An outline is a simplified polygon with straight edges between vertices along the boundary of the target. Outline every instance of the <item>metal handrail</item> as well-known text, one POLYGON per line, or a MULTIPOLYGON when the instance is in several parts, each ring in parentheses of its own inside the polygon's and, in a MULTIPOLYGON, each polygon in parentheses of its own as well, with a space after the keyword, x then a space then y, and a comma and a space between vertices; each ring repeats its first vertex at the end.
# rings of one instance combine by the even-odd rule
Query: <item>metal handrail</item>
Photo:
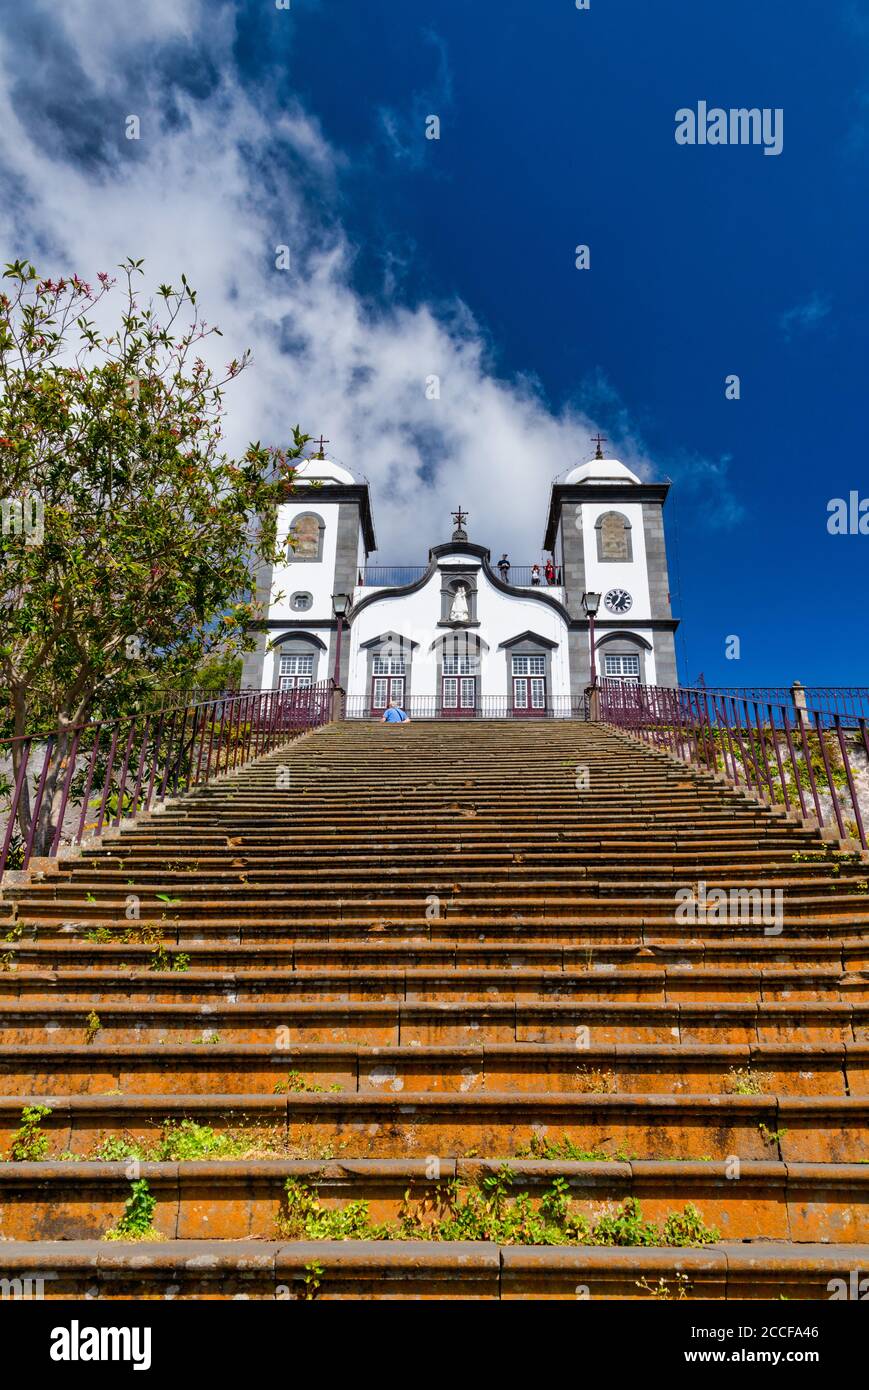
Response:
POLYGON ((0 761, 11 766, 13 777, 9 803, 0 819, 0 882, 7 868, 26 868, 35 854, 56 857, 61 843, 80 844, 86 830, 98 838, 106 827, 148 812, 151 806, 233 770, 332 718, 334 685, 331 680, 298 689, 238 692, 178 706, 140 712, 111 721, 97 721, 45 734, 0 740, 0 761), (30 776, 42 752, 39 775, 30 776), (95 820, 88 825, 88 808, 95 812, 95 820))
POLYGON ((834 824, 840 838, 854 840, 866 851, 869 795, 859 793, 869 767, 869 719, 863 715, 851 716, 810 703, 805 690, 798 686, 796 700, 780 701, 755 698, 750 692, 722 693, 706 688, 667 688, 604 679, 598 691, 599 719, 687 763, 715 772, 732 785, 748 791, 762 803, 815 819, 821 827, 834 824))

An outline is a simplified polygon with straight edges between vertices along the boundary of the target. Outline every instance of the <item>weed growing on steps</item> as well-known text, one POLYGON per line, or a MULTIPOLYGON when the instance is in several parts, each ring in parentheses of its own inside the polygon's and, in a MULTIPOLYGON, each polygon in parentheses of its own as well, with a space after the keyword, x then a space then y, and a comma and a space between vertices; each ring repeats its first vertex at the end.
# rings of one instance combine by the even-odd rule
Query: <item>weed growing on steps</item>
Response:
POLYGON ((123 1213, 116 1225, 104 1233, 103 1240, 112 1241, 153 1241, 161 1239, 160 1233, 153 1228, 153 1216, 156 1205, 156 1197, 151 1193, 146 1179, 138 1179, 131 1184, 131 1195, 126 1201, 123 1213))
POLYGON ((613 1072, 596 1069, 590 1069, 584 1065, 576 1069, 576 1086, 579 1091, 586 1094, 613 1094, 616 1090, 616 1079, 613 1072))
POLYGON ((754 1072, 750 1066, 741 1068, 731 1067, 728 1072, 725 1083, 725 1087, 728 1093, 737 1095, 750 1096, 757 1096, 765 1093, 772 1087, 772 1078, 770 1074, 754 1072))
POLYGON ((611 1151, 598 1147, 590 1149, 583 1149, 565 1136, 559 1141, 551 1141, 535 1133, 528 1144, 517 1149, 515 1156, 557 1161, 598 1162, 629 1162, 637 1156, 632 1154, 621 1144, 611 1151))
POLYGON ((171 952, 162 943, 152 951, 148 966, 148 971, 165 972, 186 972, 190 967, 190 959, 189 954, 182 952, 171 952))
POLYGON ((339 1083, 333 1083, 327 1088, 308 1082, 297 1070, 291 1070, 288 1074, 286 1080, 276 1083, 273 1089, 273 1094, 304 1093, 323 1093, 327 1091, 340 1093, 343 1088, 339 1083))
POLYGON ((484 1176, 476 1186, 465 1187, 456 1180, 439 1184, 430 1195, 414 1203, 408 1189, 395 1222, 373 1223, 367 1201, 356 1200, 339 1207, 322 1207, 315 1188, 293 1179, 286 1180, 284 1208, 277 1218, 277 1232, 281 1239, 364 1240, 492 1241, 499 1244, 688 1247, 708 1245, 721 1239, 718 1231, 705 1225, 699 1212, 690 1202, 682 1211, 669 1214, 661 1226, 644 1218, 638 1199, 629 1198, 617 1209, 591 1221, 575 1209, 566 1180, 558 1177, 536 1202, 528 1191, 513 1192, 514 1175, 506 1164, 495 1174, 484 1176))
POLYGON ((758 1128, 763 1142, 771 1146, 778 1145, 782 1139, 786 1136, 788 1130, 784 1128, 774 1131, 769 1129, 765 1122, 760 1122, 758 1128))
POLYGON ((656 1284, 651 1284, 645 1279, 636 1282, 636 1287, 647 1293, 656 1300, 682 1300, 686 1298, 691 1285, 687 1276, 681 1273, 676 1273, 672 1290, 668 1278, 660 1277, 656 1284))
POLYGON ((87 942, 95 944, 106 944, 111 942, 114 938, 114 933, 109 929, 104 927, 100 927, 88 931, 84 934, 84 938, 87 942))
POLYGON ((136 1139, 128 1134, 107 1135, 101 1139, 86 1156, 69 1154, 69 1158, 109 1162, 125 1162, 131 1158, 143 1161, 185 1162, 203 1160, 303 1157, 329 1160, 336 1156, 333 1146, 322 1146, 316 1154, 291 1152, 282 1126, 244 1128, 221 1130, 185 1118, 178 1121, 167 1120, 156 1137, 151 1141, 136 1139))
POLYGON ((97 1013, 93 1009, 86 1018, 85 1042, 89 1044, 93 1041, 101 1029, 101 1022, 97 1013))
POLYGON ((34 1162, 43 1160, 47 1155, 50 1141, 48 1136, 41 1129, 42 1120, 52 1114, 51 1107, 39 1105, 31 1107, 23 1107, 20 1128, 13 1134, 10 1145, 10 1157, 13 1162, 34 1162))
POLYGON ((321 1286, 324 1270, 323 1266, 316 1261, 312 1261, 304 1266, 305 1272, 304 1284, 305 1288, 304 1300, 312 1301, 316 1298, 321 1286))

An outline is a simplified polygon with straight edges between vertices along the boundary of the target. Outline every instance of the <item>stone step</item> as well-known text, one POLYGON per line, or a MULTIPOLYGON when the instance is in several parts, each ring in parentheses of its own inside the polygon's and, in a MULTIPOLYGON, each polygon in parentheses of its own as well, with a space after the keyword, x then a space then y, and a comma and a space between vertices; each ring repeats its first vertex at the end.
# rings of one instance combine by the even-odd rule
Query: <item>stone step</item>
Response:
MULTIPOLYGON (((473 892, 400 894, 358 897, 303 892, 296 903, 288 903, 283 894, 261 895, 246 887, 237 897, 222 889, 216 896, 196 900, 194 895, 151 904, 140 898, 138 918, 127 917, 127 899, 107 897, 92 903, 73 899, 27 900, 10 925, 35 926, 41 931, 60 931, 68 921, 96 926, 114 923, 127 930, 130 921, 164 920, 189 927, 198 924, 292 927, 338 919, 365 927, 389 914, 393 922, 435 923, 449 918, 455 926, 461 918, 470 926, 494 920, 493 895, 477 896, 473 892)), ((581 895, 572 893, 510 894, 506 905, 512 918, 521 916, 526 922, 544 925, 546 917, 556 917, 559 923, 580 930, 587 924, 659 924, 661 931, 686 936, 686 926, 698 923, 712 934, 729 923, 716 921, 713 902, 692 917, 684 899, 674 902, 674 897, 581 895)), ((824 922, 843 932, 869 934, 869 897, 861 894, 788 895, 780 912, 771 891, 765 897, 729 899, 721 909, 722 916, 733 914, 732 929, 754 922, 777 929, 778 935, 800 926, 824 922)))
POLYGON ((244 1135, 260 1144, 282 1147, 285 1157, 423 1157, 448 1151, 461 1156, 516 1154, 544 1136, 567 1140, 585 1150, 605 1147, 614 1154, 643 1159, 777 1159, 781 1161, 856 1163, 869 1159, 869 1096, 762 1096, 650 1093, 592 1094, 478 1091, 466 1093, 443 1091, 405 1094, 361 1092, 275 1095, 250 1093, 95 1096, 0 1095, 0 1152, 8 1153, 25 1107, 48 1107, 42 1126, 52 1158, 66 1151, 87 1157, 109 1135, 149 1142, 166 1122, 187 1119, 231 1135, 244 1135))
MULTIPOLYGON (((605 879, 583 872, 557 877, 548 872, 527 874, 521 865, 495 876, 469 875, 464 871, 406 873, 399 869, 378 871, 377 899, 403 903, 419 902, 420 897, 435 894, 453 901, 460 893, 475 904, 491 904, 505 898, 514 903, 562 898, 566 903, 596 900, 602 909, 612 900, 632 908, 639 900, 672 911, 683 899, 676 895, 697 886, 678 879, 644 879, 636 875, 605 879)), ((320 875, 288 873, 279 880, 260 879, 257 874, 237 870, 220 883, 203 876, 195 882, 181 875, 165 878, 151 889, 136 881, 142 910, 153 914, 166 908, 157 895, 157 887, 186 907, 224 900, 230 905, 250 903, 252 891, 264 907, 317 896, 325 901, 343 900, 369 902, 372 889, 371 877, 341 876, 323 870, 320 875)), ((811 879, 807 881, 784 872, 776 876, 765 871, 763 885, 758 884, 757 875, 742 877, 715 876, 704 882, 707 895, 718 892, 742 894, 745 902, 774 882, 788 910, 798 910, 803 903, 829 902, 830 898, 869 912, 869 894, 859 887, 868 880, 811 879)), ((123 913, 127 895, 123 889, 133 887, 94 879, 82 882, 47 882, 23 894, 10 896, 28 917, 48 907, 76 910, 93 906, 123 913)))
MULTIPOLYGON (((786 940, 779 938, 725 941, 647 941, 645 945, 630 943, 563 944, 515 940, 505 943, 431 941, 415 937, 382 940, 377 936, 369 940, 305 941, 283 945, 266 942, 237 943, 219 939, 211 945, 185 942, 190 968, 223 974, 252 969, 290 971, 327 968, 351 969, 429 967, 441 969, 486 968, 506 969, 527 968, 597 972, 662 970, 699 971, 713 969, 854 972, 869 970, 869 941, 829 939, 786 940)), ((75 972, 117 972, 151 968, 154 945, 122 941, 123 931, 111 943, 82 941, 69 934, 36 941, 25 938, 5 945, 4 952, 12 957, 6 970, 0 968, 0 993, 13 997, 61 971, 68 989, 76 988, 75 972)))
MULTIPOLYGON (((724 1240, 794 1242, 856 1243, 869 1241, 869 1170, 866 1165, 789 1163, 755 1160, 738 1163, 658 1161, 611 1162, 431 1157, 425 1160, 392 1159, 323 1161, 266 1159, 139 1163, 136 1172, 156 1201, 152 1226, 163 1240, 274 1240, 288 1181, 310 1188, 324 1208, 341 1208, 351 1201, 368 1203, 372 1222, 396 1222, 409 1192, 411 1202, 443 1202, 445 1189, 454 1182, 469 1190, 509 1166, 513 1193, 526 1192, 537 1203, 557 1178, 566 1184, 574 1208, 592 1222, 632 1197, 641 1203, 644 1218, 659 1223, 691 1202, 706 1224, 718 1230, 724 1240)), ((118 1220, 131 1189, 128 1163, 79 1160, 75 1162, 0 1163, 0 1242, 99 1240, 118 1220)))
POLYGON ((799 943, 822 938, 860 948, 869 940, 866 924, 852 915, 785 917, 781 923, 748 922, 689 924, 654 915, 589 916, 544 914, 536 916, 524 911, 498 917, 469 914, 441 906, 441 917, 409 916, 384 909, 362 916, 344 912, 323 918, 268 919, 234 914, 226 918, 190 917, 131 923, 122 917, 91 918, 80 914, 11 921, 0 955, 5 967, 13 963, 17 942, 74 938, 100 945, 108 931, 121 940, 146 931, 145 945, 156 935, 168 945, 202 944, 217 949, 221 943, 291 945, 298 943, 358 943, 365 940, 435 942, 458 945, 471 942, 501 944, 516 942, 596 948, 601 945, 633 945, 692 942, 766 944, 784 939, 799 943))
MULTIPOLYGON (((216 1034, 225 1042, 258 1042, 282 1047, 311 1042, 367 1042, 373 1045, 479 1043, 599 1044, 666 1043, 675 1046, 688 1043, 869 1042, 869 1004, 842 1002, 581 1002, 560 1000, 451 1002, 437 1001, 271 1001, 231 1002, 231 998, 218 1002, 147 1003, 133 1000, 98 1002, 101 1040, 106 1043, 185 1042, 216 1034)), ((88 1032, 93 1003, 6 1001, 0 1002, 0 1044, 82 1042, 88 1032)))
POLYGON ((865 1263, 865 1249, 858 1246, 723 1244, 706 1249, 499 1246, 485 1242, 269 1242, 182 1240, 144 1245, 90 1241, 9 1242, 3 1246, 3 1268, 6 1278, 33 1276, 34 1270, 48 1271, 40 1296, 52 1299, 257 1298, 270 1299, 535 1299, 544 1298, 639 1299, 663 1296, 694 1300, 759 1298, 774 1301, 830 1298, 830 1289, 854 1287, 853 1271, 865 1263))
POLYGON ((680 1002, 685 1001, 748 1002, 801 1001, 869 1003, 869 971, 841 971, 840 967, 788 969, 667 968, 635 970, 536 969, 517 963, 510 968, 468 966, 432 969, 401 954, 390 964, 363 959, 352 969, 332 965, 280 971, 250 968, 237 974, 209 969, 145 969, 112 974, 90 970, 53 973, 17 969, 0 973, 0 1000, 15 999, 31 1003, 81 999, 91 1003, 127 998, 145 1002, 179 999, 204 1003, 227 998, 275 1002, 380 1000, 439 1001, 572 999, 578 1002, 680 1002))
POLYGON ((496 1091, 503 1094, 547 1091, 598 1094, 671 1093, 676 1094, 869 1095, 869 1042, 745 1044, 589 1044, 491 1043, 472 1045, 406 1045, 390 1047, 317 1043, 281 1048, 268 1044, 214 1042, 105 1044, 99 1030, 92 1042, 0 1045, 0 1095, 14 1097, 24 1092, 49 1096, 160 1095, 231 1093, 279 1094, 282 1090, 393 1093, 496 1091))

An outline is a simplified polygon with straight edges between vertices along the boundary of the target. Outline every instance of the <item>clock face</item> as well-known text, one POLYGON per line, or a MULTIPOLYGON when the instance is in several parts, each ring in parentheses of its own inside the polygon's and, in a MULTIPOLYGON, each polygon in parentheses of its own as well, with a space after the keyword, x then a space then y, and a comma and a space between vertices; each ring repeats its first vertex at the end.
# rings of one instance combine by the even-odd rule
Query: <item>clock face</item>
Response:
POLYGON ((614 588, 607 592, 604 599, 605 607, 614 614, 624 614, 628 612, 632 605, 633 600, 629 592, 621 588, 614 588))

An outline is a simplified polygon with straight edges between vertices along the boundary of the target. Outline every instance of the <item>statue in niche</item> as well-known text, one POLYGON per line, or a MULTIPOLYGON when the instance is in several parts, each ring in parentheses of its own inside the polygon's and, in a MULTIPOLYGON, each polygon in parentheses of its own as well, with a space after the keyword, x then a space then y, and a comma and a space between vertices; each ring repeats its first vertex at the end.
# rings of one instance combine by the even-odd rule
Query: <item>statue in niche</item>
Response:
POLYGON ((450 621, 459 622, 468 622, 469 618, 469 611, 467 595, 467 587, 461 584, 456 587, 454 598, 450 610, 450 621))

